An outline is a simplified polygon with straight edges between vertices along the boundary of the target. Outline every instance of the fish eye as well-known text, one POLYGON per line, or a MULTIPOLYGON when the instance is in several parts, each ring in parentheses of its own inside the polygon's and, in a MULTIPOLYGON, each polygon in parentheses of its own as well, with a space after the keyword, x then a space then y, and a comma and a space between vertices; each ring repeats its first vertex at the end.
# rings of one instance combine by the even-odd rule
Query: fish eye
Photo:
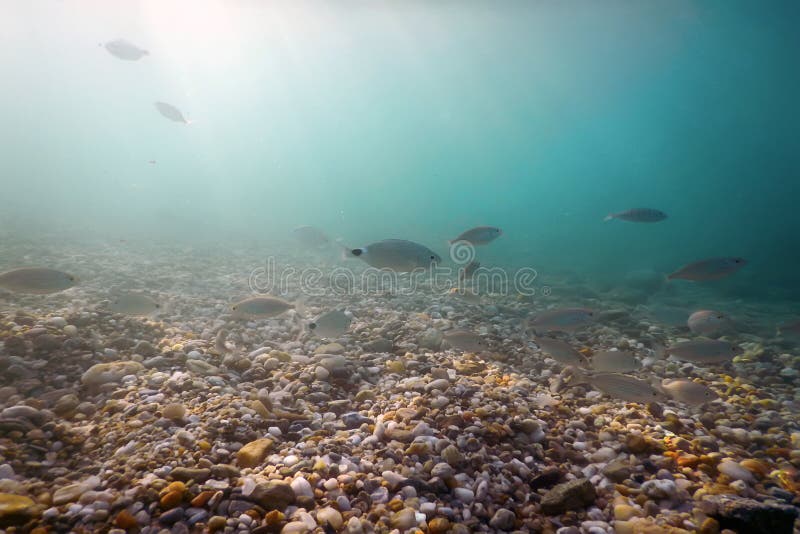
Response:
POLYGON ((161 306, 160 304, 156 303, 155 306, 156 308, 160 308, 161 306))
POLYGON ((233 311, 237 310, 238 306, 232 306, 232 310, 235 310, 233 311))
POLYGON ((313 330, 314 329, 317 327, 316 323, 312 322, 310 323, 309 323, 308 327, 313 330))

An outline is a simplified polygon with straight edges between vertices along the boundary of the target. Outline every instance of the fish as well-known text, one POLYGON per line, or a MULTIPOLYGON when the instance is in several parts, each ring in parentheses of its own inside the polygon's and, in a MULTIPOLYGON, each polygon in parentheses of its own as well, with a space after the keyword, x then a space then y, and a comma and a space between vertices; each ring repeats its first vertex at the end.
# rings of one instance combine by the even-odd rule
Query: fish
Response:
POLYGON ((661 388, 671 397, 675 400, 682 403, 694 406, 698 406, 718 399, 719 395, 712 389, 702 384, 686 379, 677 379, 673 380, 666 380, 662 381, 661 388))
POLYGON ((42 294, 47 294, 59 292, 73 287, 77 282, 77 278, 70 274, 58 270, 36 267, 38 268, 23 268, 7 271, 0 274, 0 288, 17 293, 42 294))
POLYGON ((191 121, 185 118, 183 114, 179 109, 172 105, 167 103, 161 102, 155 102, 154 104, 156 108, 162 116, 172 121, 186 124, 190 124, 191 121))
POLYGON ((594 353, 591 359, 591 366, 595 371, 606 372, 629 372, 637 370, 641 368, 641 364, 632 353, 625 351, 613 350, 607 350, 594 353))
POLYGON ((493 241, 502 235, 503 231, 499 228, 490 226, 480 226, 468 230, 462 233, 457 237, 447 242, 451 245, 460 242, 467 242, 473 245, 485 245, 493 241))
POLYGON ((642 223, 653 223, 661 221, 667 218, 667 214, 660 210, 649 208, 634 208, 624 211, 610 214, 605 217, 603 221, 609 221, 614 219, 625 220, 623 221, 642 223))
POLYGON ((623 374, 615 373, 601 373, 591 374, 578 371, 573 374, 578 383, 587 383, 596 389, 610 396, 630 402, 644 403, 669 401, 669 398, 666 393, 643 380, 623 374))
POLYGON ((398 272, 409 272, 419 269, 426 269, 441 262, 441 257, 437 254, 423 245, 410 241, 399 239, 388 239, 373 243, 363 247, 353 249, 346 252, 346 257, 357 257, 373 267, 380 269, 387 269, 398 272))
POLYGON ((149 54, 147 50, 142 49, 123 39, 118 39, 107 42, 102 45, 110 54, 120 59, 130 61, 136 61, 149 54))
POLYGON ((322 338, 337 338, 346 332, 349 328, 352 321, 352 318, 344 312, 339 310, 333 310, 322 314, 313 321, 308 324, 308 327, 315 336, 322 338))
POLYGON ((535 337, 534 341, 542 351, 546 353, 558 362, 567 365, 577 365, 582 366, 586 364, 586 358, 578 351, 568 343, 564 341, 552 338, 544 337, 535 337))
POLYGON ((717 280, 733 274, 743 267, 748 263, 744 258, 738 257, 720 257, 696 261, 684 266, 667 276, 667 280, 682 279, 693 281, 708 281, 717 280))
POLYGON ((239 318, 269 318, 278 316, 287 311, 296 308, 293 304, 277 297, 265 296, 258 296, 245 299, 236 303, 231 307, 234 317, 239 318))
POLYGON ((144 316, 153 313, 161 308, 160 304, 149 296, 135 293, 125 293, 112 298, 109 305, 109 309, 115 313, 132 316, 144 316))
POLYGON ((688 319, 687 324, 690 330, 695 334, 707 336, 711 336, 716 335, 730 328, 731 324, 730 319, 723 313, 711 310, 700 310, 691 314, 688 319))
POLYGON ((665 353, 672 356, 676 359, 701 364, 707 364, 722 363, 730 360, 735 356, 743 352, 741 348, 726 341, 718 340, 702 339, 704 340, 697 340, 680 342, 665 349, 665 353))
POLYGON ((561 308, 543 312, 539 314, 534 318, 529 321, 529 326, 535 331, 552 331, 573 332, 591 323, 594 318, 595 314, 593 310, 585 308, 561 308))
POLYGON ((295 228, 292 232, 293 237, 302 244, 309 247, 318 248, 329 244, 330 240, 327 235, 317 228, 312 226, 305 225, 295 228))
POLYGON ((463 351, 474 352, 480 352, 488 349, 488 344, 486 340, 477 334, 464 330, 451 330, 443 334, 443 339, 452 347, 463 351))
POLYGON ((473 260, 468 263, 465 267, 459 269, 459 281, 463 281, 472 277, 476 271, 480 268, 480 262, 473 260))
POLYGON ((471 289, 454 287, 447 294, 451 296, 455 297, 468 303, 477 305, 482 303, 481 296, 479 293, 471 289))

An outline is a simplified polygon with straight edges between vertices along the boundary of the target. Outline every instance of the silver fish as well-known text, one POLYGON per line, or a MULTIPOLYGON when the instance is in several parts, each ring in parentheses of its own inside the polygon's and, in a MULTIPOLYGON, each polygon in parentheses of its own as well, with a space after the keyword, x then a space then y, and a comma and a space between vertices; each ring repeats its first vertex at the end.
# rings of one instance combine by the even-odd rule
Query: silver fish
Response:
POLYGON ((730 320, 727 316, 720 312, 709 310, 702 310, 692 313, 689 317, 687 323, 690 330, 695 334, 707 336, 714 336, 719 334, 730 328, 731 324, 730 320))
POLYGON ((721 363, 729 361, 735 356, 742 353, 742 349, 726 341, 718 340, 692 340, 678 343, 665 349, 665 353, 679 360, 702 364, 708 364, 721 363))
POLYGON ((657 209, 645 208, 634 208, 624 211, 610 214, 605 217, 603 221, 609 221, 613 219, 618 219, 630 222, 645 223, 652 223, 661 221, 667 218, 667 214, 657 209))
POLYGON ((463 330, 453 330, 443 333, 443 339, 452 347, 463 351, 474 352, 480 352, 488 349, 488 344, 486 340, 477 334, 463 330))
POLYGON ((568 343, 557 339, 545 337, 536 337, 534 340, 541 350, 549 355, 556 361, 565 365, 585 365, 586 361, 585 357, 568 343))
POLYGON ((321 315, 308 325, 309 330, 317 337, 330 339, 337 338, 343 334, 349 329, 352 319, 349 315, 339 310, 332 310, 321 315))
POLYGON ((112 298, 109 305, 109 309, 115 313, 133 316, 143 316, 151 314, 159 310, 161 306, 157 301, 146 295, 134 293, 125 293, 112 298))
POLYGON ((73 286, 77 283, 77 279, 73 275, 57 270, 46 268, 20 268, 0 274, 0 287, 9 291, 17 293, 44 294, 49 294, 65 290, 73 286))
MULTIPOLYGON (((605 394, 630 402, 646 403, 653 402, 662 402, 668 400, 669 397, 662 391, 656 388, 646 381, 623 374, 613 373, 584 374, 584 381, 605 394)), ((576 374, 576 378, 580 379, 580 374, 576 374)))
POLYGON ((715 400, 719 398, 718 394, 712 389, 702 384, 686 379, 674 379, 676 380, 663 381, 661 386, 664 391, 674 399, 682 403, 694 406, 698 406, 715 400))
POLYGON ((529 326, 535 331, 552 331, 573 332, 591 323, 595 316, 594 311, 586 308, 561 308, 540 313, 533 319, 529 321, 529 326))
POLYGON ((108 42, 103 45, 108 52, 119 59, 130 61, 136 61, 149 54, 147 50, 142 49, 123 39, 118 39, 108 42))
POLYGON ((235 304, 231 307, 234 317, 239 318, 266 318, 275 317, 291 309, 295 309, 293 304, 277 297, 263 296, 245 299, 235 304))
POLYGON ((423 245, 411 241, 396 239, 389 239, 370 244, 366 246, 354 249, 348 251, 347 255, 360 258, 371 266, 380 269, 387 269, 399 272, 409 272, 419 269, 427 269, 433 265, 441 262, 440 256, 423 245))
POLYGON ((317 228, 315 227, 306 225, 298 227, 293 230, 293 237, 302 244, 309 247, 318 248, 329 244, 330 240, 327 235, 317 228))
POLYGON ((449 241, 451 245, 458 242, 467 242, 473 245, 485 245, 489 243, 502 235, 502 230, 499 228, 488 226, 481 226, 470 229, 464 232, 457 237, 449 241))
POLYGON ((591 359, 591 365, 594 370, 602 372, 629 372, 637 370, 641 368, 641 364, 632 353, 625 351, 614 351, 608 350, 594 353, 591 359))
POLYGON ((739 257, 723 257, 719 258, 713 258, 697 261, 684 266, 667 276, 668 280, 677 279, 682 279, 694 281, 708 281, 717 280, 730 275, 736 272, 747 264, 747 260, 739 257))
POLYGON ((185 118, 183 114, 179 109, 172 105, 167 103, 161 102, 155 102, 154 105, 161 115, 168 119, 172 121, 186 124, 190 124, 190 121, 185 118))

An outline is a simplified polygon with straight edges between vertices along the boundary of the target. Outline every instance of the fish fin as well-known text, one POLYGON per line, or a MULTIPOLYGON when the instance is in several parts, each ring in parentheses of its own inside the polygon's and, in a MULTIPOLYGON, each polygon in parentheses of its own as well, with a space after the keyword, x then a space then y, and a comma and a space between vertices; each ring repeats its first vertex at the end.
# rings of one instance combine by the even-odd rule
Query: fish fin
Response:
POLYGON ((614 214, 608 214, 608 215, 604 217, 603 221, 606 222, 613 220, 615 218, 614 214))

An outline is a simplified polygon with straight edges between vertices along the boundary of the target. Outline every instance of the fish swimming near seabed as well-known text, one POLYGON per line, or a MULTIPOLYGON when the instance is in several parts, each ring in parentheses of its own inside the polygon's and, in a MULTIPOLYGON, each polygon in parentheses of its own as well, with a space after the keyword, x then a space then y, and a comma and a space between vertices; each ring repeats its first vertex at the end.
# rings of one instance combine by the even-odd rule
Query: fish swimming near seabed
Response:
POLYGON ((34 267, 16 269, 0 273, 0 288, 16 293, 42 294, 48 294, 63 291, 72 287, 77 283, 77 278, 70 274, 58 270, 46 268, 34 267))
POLYGON ((441 263, 441 257, 425 246, 411 241, 399 239, 388 239, 353 249, 345 249, 345 258, 354 257, 359 258, 371 266, 378 269, 386 269, 397 272, 409 272, 428 269, 434 265, 441 263))
POLYGON ((667 276, 667 280, 681 279, 693 281, 710 281, 717 280, 732 275, 747 264, 747 260, 739 257, 721 257, 696 261, 684 266, 667 276))
POLYGON ((660 210, 649 208, 634 208, 624 211, 610 214, 605 217, 603 221, 609 221, 615 219, 639 223, 653 223, 661 221, 667 218, 667 214, 660 210))

